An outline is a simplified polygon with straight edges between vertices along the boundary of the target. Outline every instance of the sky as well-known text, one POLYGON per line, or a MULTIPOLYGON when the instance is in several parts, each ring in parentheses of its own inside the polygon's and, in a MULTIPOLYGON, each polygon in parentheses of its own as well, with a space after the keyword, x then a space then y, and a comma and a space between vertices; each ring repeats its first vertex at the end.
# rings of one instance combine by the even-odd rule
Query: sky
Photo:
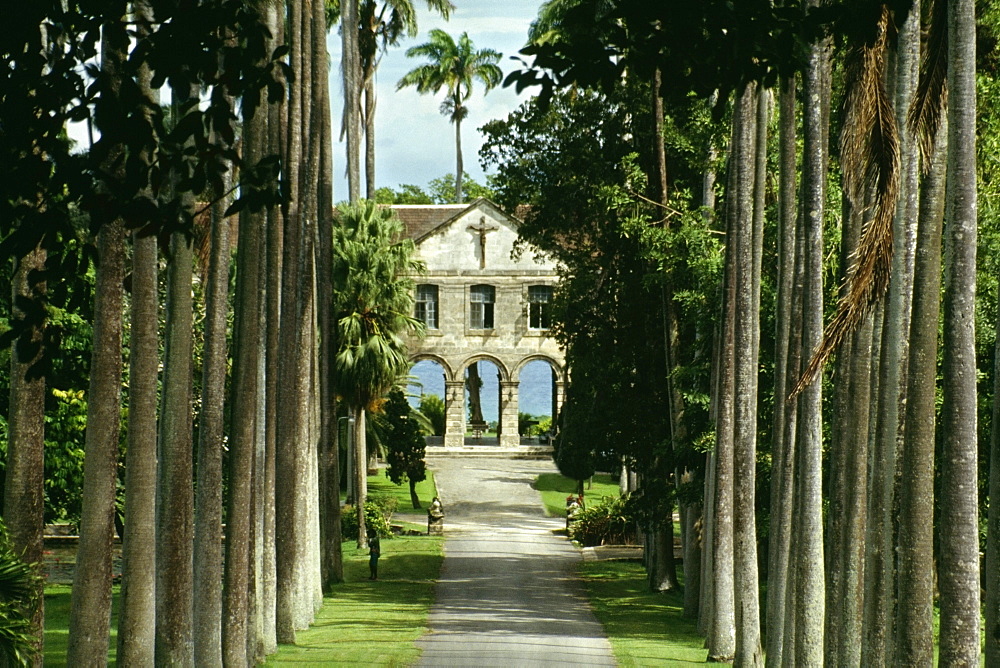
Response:
MULTIPOLYGON (((429 11, 424 0, 412 0, 417 10, 419 32, 415 38, 404 38, 384 55, 377 73, 376 144, 376 186, 396 189, 404 183, 424 187, 432 179, 455 172, 455 150, 454 127, 438 110, 444 93, 420 95, 411 87, 396 91, 396 84, 402 76, 425 61, 418 58, 406 58, 407 48, 427 42, 430 29, 441 28, 457 39, 464 31, 468 33, 476 49, 490 48, 504 54, 499 64, 505 75, 521 67, 519 62, 511 59, 526 43, 529 24, 535 19, 542 0, 452 0, 456 7, 448 21, 429 11)), ((462 123, 462 144, 465 171, 477 182, 484 183, 484 174, 477 155, 483 140, 477 129, 490 120, 503 118, 531 96, 530 89, 517 96, 513 88, 496 87, 484 96, 482 82, 476 81, 468 103, 469 115, 462 123)), ((343 102, 342 81, 339 68, 341 56, 339 31, 333 30, 327 40, 333 67, 330 80, 331 104, 334 118, 333 127, 339 128, 343 102)), ((337 141, 334 145, 334 200, 339 201, 346 198, 347 189, 344 168, 345 144, 337 141)))
MULTIPOLYGON (((426 0, 412 0, 417 10, 419 32, 415 38, 402 37, 398 46, 390 48, 384 55, 376 75, 377 94, 376 123, 376 186, 397 189, 405 183, 424 187, 433 179, 455 172, 455 150, 454 127, 439 110, 444 93, 420 95, 411 87, 396 91, 396 84, 405 74, 426 61, 405 57, 405 51, 410 47, 427 42, 430 29, 441 28, 457 39, 464 31, 468 33, 476 49, 491 48, 503 54, 499 64, 504 74, 522 67, 513 57, 526 43, 528 30, 544 0, 451 0, 456 7, 448 21, 427 9, 426 0)), ((462 123, 464 171, 481 184, 485 178, 477 154, 483 141, 477 129, 490 120, 505 117, 531 96, 530 89, 517 96, 513 88, 496 87, 484 96, 482 83, 476 80, 468 103, 469 115, 462 123)), ((340 70, 342 42, 337 28, 330 32, 327 40, 331 64, 330 87, 333 127, 339 129, 343 103, 343 90, 340 70)), ((347 187, 344 167, 346 146, 338 140, 334 145, 334 202, 347 199, 347 187)), ((67 131, 82 146, 89 144, 85 123, 72 123, 67 131)), ((161 91, 162 103, 169 101, 169 89, 161 91)))

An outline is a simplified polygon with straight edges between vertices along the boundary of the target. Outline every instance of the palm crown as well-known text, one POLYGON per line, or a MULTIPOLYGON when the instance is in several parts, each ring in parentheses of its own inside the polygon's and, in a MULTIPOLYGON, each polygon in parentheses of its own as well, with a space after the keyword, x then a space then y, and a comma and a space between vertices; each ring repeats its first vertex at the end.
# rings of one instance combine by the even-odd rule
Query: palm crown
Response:
POLYGON ((442 113, 455 122, 461 121, 467 113, 464 103, 471 95, 474 79, 479 79, 488 91, 497 86, 502 78, 502 72, 497 63, 502 56, 499 52, 487 48, 476 50, 467 33, 463 33, 456 42, 449 34, 439 28, 430 31, 430 41, 407 50, 406 57, 425 57, 431 61, 408 72, 397 84, 397 89, 414 85, 420 93, 437 92, 443 88, 447 89, 447 97, 441 108, 442 113))
POLYGON ((462 181, 463 173, 460 128, 461 122, 467 115, 468 111, 464 103, 471 96, 474 79, 480 79, 487 92, 498 85, 502 78, 502 72, 497 63, 501 57, 500 53, 492 49, 475 49, 467 33, 462 33, 457 42, 443 30, 435 29, 430 32, 430 41, 407 50, 406 57, 426 57, 429 62, 419 66, 407 73, 397 84, 397 90, 414 85, 419 93, 436 92, 446 88, 446 97, 440 108, 443 115, 447 116, 456 127, 456 202, 462 202, 462 181))

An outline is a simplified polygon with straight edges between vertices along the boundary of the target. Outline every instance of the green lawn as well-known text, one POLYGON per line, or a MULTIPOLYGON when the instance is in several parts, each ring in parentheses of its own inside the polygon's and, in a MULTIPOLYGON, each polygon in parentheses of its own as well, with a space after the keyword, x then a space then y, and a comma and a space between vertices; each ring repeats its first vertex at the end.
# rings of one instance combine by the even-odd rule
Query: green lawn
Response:
MULTIPOLYGON (((566 508, 566 497, 576 492, 577 482, 556 473, 545 473, 538 476, 534 484, 535 489, 539 490, 548 515, 553 516, 565 516, 566 508)), ((610 474, 597 474, 584 484, 585 502, 589 505, 600 502, 603 497, 613 497, 617 498, 620 494, 618 479, 610 474)))
POLYGON ((368 582, 367 551, 359 552, 351 542, 344 543, 345 583, 337 586, 331 596, 327 597, 312 627, 298 633, 295 645, 281 645, 277 653, 268 658, 266 665, 353 665, 404 666, 414 663, 420 654, 414 643, 425 631, 429 610, 434 598, 434 584, 438 576, 443 558, 442 548, 443 538, 439 536, 409 536, 382 540, 382 556, 379 561, 379 581, 368 582))
MULTIPOLYGON (((383 539, 378 582, 368 582, 368 551, 358 551, 353 542, 344 542, 345 582, 337 586, 332 595, 326 599, 312 627, 298 634, 295 645, 281 645, 277 653, 268 658, 266 665, 326 665, 347 664, 389 666, 400 666, 412 664, 420 655, 414 643, 425 631, 427 618, 434 596, 434 584, 441 569, 443 537, 437 536, 408 536, 383 539)), ((45 588, 46 622, 44 660, 46 666, 66 666, 71 587, 67 585, 51 585, 45 588)), ((108 658, 109 665, 114 665, 116 637, 118 587, 114 587, 115 605, 108 658)))
MULTIPOLYGON (((421 508, 413 509, 408 484, 394 485, 382 469, 378 474, 368 476, 368 493, 369 497, 376 495, 390 496, 396 499, 398 504, 394 515, 418 515, 426 519, 427 509, 437 493, 433 475, 429 472, 427 479, 416 484, 416 489, 421 508)), ((412 517, 403 517, 396 519, 412 520, 412 517)))
MULTIPOLYGON (((71 585, 46 585, 44 598, 45 614, 45 626, 43 652, 45 666, 65 666, 68 643, 68 634, 71 603, 71 585)), ((113 588, 113 608, 111 622, 111 637, 109 642, 108 663, 113 666, 115 660, 117 637, 117 612, 119 597, 119 588, 116 584, 113 588)))
POLYGON ((585 582, 593 609, 608 634, 616 659, 621 666, 684 666, 704 663, 707 657, 703 637, 698 634, 695 621, 682 616, 683 595, 680 591, 657 594, 648 591, 644 570, 640 563, 620 561, 581 562, 580 573, 585 582))

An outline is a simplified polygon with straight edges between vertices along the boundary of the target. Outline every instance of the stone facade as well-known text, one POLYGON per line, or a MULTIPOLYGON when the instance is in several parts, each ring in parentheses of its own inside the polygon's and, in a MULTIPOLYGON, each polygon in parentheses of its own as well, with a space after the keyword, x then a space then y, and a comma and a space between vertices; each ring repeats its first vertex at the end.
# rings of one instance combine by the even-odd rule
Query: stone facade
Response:
POLYGON ((464 386, 465 371, 471 363, 486 359, 496 365, 500 376, 499 445, 518 446, 518 387, 520 370, 531 360, 544 360, 556 373, 554 408, 561 407, 567 377, 563 352, 548 332, 548 301, 558 280, 556 263, 528 247, 514 255, 518 221, 487 200, 480 199, 468 205, 399 205, 392 207, 405 225, 407 235, 416 242, 417 255, 426 265, 426 274, 413 277, 417 285, 417 316, 428 324, 426 337, 407 340, 412 360, 434 360, 445 370, 447 428, 444 439, 445 446, 464 445, 466 426, 464 386))

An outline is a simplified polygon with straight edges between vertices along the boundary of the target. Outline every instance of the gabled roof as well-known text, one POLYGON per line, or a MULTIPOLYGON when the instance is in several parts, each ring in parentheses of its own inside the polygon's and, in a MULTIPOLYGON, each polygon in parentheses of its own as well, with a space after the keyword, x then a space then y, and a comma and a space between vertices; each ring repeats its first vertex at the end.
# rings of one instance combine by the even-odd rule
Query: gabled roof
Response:
POLYGON ((522 222, 517 218, 506 213, 495 204, 486 198, 479 198, 470 203, 435 205, 390 205, 404 225, 405 236, 419 243, 436 231, 452 222, 468 212, 485 204, 490 206, 507 219, 516 227, 522 222))

